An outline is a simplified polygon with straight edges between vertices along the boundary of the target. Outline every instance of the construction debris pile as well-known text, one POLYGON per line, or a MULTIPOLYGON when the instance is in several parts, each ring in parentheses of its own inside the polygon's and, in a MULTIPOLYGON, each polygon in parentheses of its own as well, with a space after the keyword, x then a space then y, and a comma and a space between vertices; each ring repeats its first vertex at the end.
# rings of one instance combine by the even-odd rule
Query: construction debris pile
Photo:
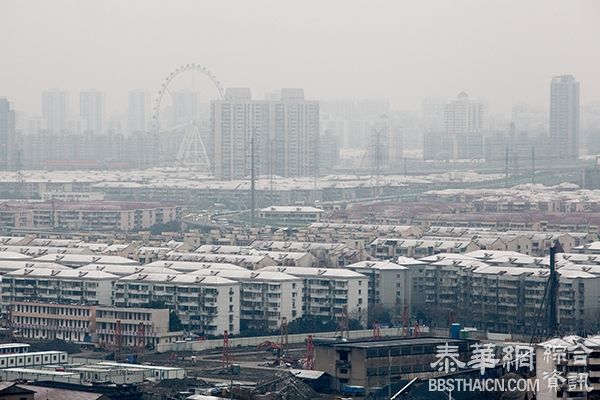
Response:
POLYGON ((289 400, 306 400, 317 399, 321 396, 308 385, 297 378, 288 371, 283 373, 278 375, 273 379, 259 384, 253 391, 253 395, 251 398, 243 399, 241 400, 280 400, 284 399, 289 400))

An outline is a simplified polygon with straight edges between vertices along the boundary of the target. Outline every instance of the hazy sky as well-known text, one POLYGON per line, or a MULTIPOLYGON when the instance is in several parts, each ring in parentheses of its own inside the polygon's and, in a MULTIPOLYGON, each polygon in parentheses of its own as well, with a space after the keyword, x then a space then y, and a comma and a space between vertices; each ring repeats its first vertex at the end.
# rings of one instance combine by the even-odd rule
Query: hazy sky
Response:
POLYGON ((225 86, 251 87, 255 98, 280 87, 304 87, 307 97, 315 99, 388 97, 396 108, 418 110, 424 96, 453 97, 463 89, 473 97, 487 97, 493 111, 508 113, 512 104, 520 101, 546 105, 551 75, 572 74, 581 82, 581 102, 600 100, 600 0, 440 0, 436 1, 274 0, 155 1, 143 0, 0 0, 0 96, 7 96, 19 110, 40 113, 40 90, 57 87, 71 92, 71 109, 75 112, 79 89, 95 88, 106 91, 109 113, 126 107, 128 89, 143 88, 154 93, 165 76, 180 64, 197 63, 207 66, 225 86))

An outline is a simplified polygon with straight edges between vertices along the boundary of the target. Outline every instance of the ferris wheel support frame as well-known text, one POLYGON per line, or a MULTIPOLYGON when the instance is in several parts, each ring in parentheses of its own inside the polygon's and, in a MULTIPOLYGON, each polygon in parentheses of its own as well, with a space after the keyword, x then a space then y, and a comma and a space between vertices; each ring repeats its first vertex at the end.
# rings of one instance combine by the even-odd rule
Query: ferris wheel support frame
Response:
MULTIPOLYGON (((198 64, 187 64, 179 67, 169 74, 162 83, 157 95, 153 109, 152 121, 155 134, 155 138, 158 143, 161 130, 159 122, 160 114, 160 109, 165 92, 170 94, 169 86, 173 80, 181 74, 190 71, 196 71, 200 72, 208 78, 217 90, 220 99, 225 99, 225 91, 215 76, 205 67, 198 64)), ((202 169, 210 168, 204 145, 197 128, 190 130, 186 129, 186 132, 177 156, 178 160, 182 163, 181 157, 184 160, 197 159, 188 166, 195 167, 201 166, 202 169), (188 148, 183 148, 183 146, 189 146, 190 143, 201 144, 188 148), (201 153, 195 153, 190 156, 189 152, 197 152, 199 148, 201 153), (206 159, 198 162, 198 158, 206 159), (183 158, 181 154, 187 154, 183 158), (194 137, 187 137, 190 135, 194 135, 194 137)), ((196 121, 190 121, 187 125, 195 124, 196 121)), ((163 131, 170 131, 174 128, 172 128, 163 131)))

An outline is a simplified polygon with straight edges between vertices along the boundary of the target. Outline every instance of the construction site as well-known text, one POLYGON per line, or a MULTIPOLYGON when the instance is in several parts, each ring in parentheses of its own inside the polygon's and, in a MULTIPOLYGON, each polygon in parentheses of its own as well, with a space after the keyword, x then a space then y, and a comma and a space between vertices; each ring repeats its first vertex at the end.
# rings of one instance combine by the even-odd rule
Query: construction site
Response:
MULTIPOLYGON (((6 364, 0 359, 0 378, 65 389, 99 392, 111 399, 184 399, 198 400, 219 398, 233 398, 243 400, 281 399, 306 400, 319 398, 334 399, 347 390, 335 383, 331 373, 316 369, 316 348, 323 344, 348 343, 357 340, 382 341, 384 337, 379 323, 375 321, 371 330, 349 331, 348 314, 345 307, 337 328, 334 332, 288 335, 288 319, 283 319, 277 336, 233 339, 226 330, 220 339, 177 342, 174 351, 161 352, 151 351, 144 344, 144 329, 142 323, 138 329, 139 338, 133 346, 125 346, 120 321, 116 324, 113 344, 90 346, 60 341, 34 341, 18 344, 18 330, 9 324, 5 332, 5 341, 11 342, 2 346, 9 352, 6 364), (34 363, 36 356, 56 353, 56 357, 49 357, 47 362, 34 363), (193 350, 199 346, 205 349, 193 350)), ((410 328, 406 311, 403 328, 385 329, 387 334, 394 333, 401 336, 418 337, 421 329, 417 324, 410 328)), ((358 399, 367 393, 359 390, 351 395, 358 399)))

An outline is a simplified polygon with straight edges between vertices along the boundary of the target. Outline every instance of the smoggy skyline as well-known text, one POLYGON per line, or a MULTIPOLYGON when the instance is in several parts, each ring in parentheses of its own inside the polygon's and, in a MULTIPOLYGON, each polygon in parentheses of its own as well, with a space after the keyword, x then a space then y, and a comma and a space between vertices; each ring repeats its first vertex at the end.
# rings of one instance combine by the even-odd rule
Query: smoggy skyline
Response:
POLYGON ((554 75, 573 74, 581 84, 581 104, 600 99, 600 53, 597 49, 600 41, 600 3, 593 1, 418 1, 223 1, 32 1, 0 0, 0 47, 3 52, 0 79, 0 96, 6 96, 19 111, 40 113, 41 91, 56 87, 71 93, 71 109, 76 112, 79 91, 94 88, 107 93, 107 113, 126 110, 128 90, 141 88, 153 95, 166 75, 181 64, 196 63, 206 66, 218 77, 224 87, 250 87, 255 98, 282 87, 303 87, 308 98, 324 100, 350 98, 388 98, 395 108, 418 110, 424 97, 454 98, 463 89, 474 98, 486 97, 493 112, 509 113, 511 105, 521 102, 547 106, 550 80, 554 75))

